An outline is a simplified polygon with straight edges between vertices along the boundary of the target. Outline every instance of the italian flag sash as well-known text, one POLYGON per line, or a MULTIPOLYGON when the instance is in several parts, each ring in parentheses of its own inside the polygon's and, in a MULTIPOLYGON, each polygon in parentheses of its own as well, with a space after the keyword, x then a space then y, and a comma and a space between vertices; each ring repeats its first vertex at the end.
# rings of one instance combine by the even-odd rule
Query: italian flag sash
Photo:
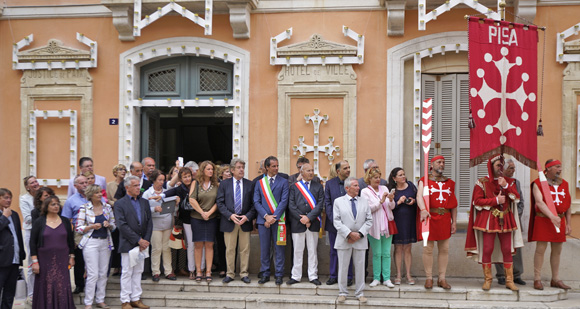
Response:
MULTIPOLYGON (((272 214, 274 213, 278 205, 275 199, 271 189, 267 180, 267 176, 266 175, 260 180, 260 184, 263 195, 265 199, 272 214)), ((286 245, 286 238, 285 213, 283 213, 278 223, 277 237, 276 242, 277 245, 286 245)))

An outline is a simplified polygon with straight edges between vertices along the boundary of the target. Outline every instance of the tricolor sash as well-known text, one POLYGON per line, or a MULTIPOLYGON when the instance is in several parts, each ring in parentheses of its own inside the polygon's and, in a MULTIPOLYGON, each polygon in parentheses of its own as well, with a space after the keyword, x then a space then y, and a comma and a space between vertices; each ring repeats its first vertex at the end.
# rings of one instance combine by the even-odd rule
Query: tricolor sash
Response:
POLYGON ((315 208, 316 204, 316 203, 315 199, 313 195, 310 191, 306 186, 303 181, 300 181, 295 183, 297 187, 301 193, 308 203, 312 211, 315 208))
MULTIPOLYGON (((265 174, 264 176, 260 181, 261 190, 264 197, 272 214, 274 214, 276 209, 278 205, 277 201, 275 199, 266 176, 265 174)), ((283 213, 280 218, 278 224, 277 237, 276 241, 277 245, 286 245, 286 238, 285 213, 283 213)))

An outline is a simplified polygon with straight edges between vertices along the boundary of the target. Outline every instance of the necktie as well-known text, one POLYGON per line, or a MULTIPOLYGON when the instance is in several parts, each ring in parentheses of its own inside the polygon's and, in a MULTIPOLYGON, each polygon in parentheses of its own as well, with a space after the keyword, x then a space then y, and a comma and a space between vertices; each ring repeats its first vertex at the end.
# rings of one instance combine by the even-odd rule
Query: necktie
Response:
POLYGON ((272 189, 274 184, 274 177, 270 177, 270 189, 272 189))
POLYGON ((352 197, 351 202, 352 212, 355 219, 356 219, 357 213, 356 205, 355 203, 355 199, 353 198, 352 197))
POLYGON ((305 186, 308 190, 309 188, 309 182, 305 182, 305 186))
POLYGON ((237 180, 236 184, 235 197, 235 212, 237 215, 241 214, 242 208, 241 197, 241 193, 240 180, 237 180))

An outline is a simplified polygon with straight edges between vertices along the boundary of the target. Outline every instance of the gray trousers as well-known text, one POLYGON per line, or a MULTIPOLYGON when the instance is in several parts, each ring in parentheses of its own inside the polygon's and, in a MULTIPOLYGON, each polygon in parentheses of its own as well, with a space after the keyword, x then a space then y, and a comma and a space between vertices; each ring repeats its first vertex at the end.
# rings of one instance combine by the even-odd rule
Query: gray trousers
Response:
POLYGON ((355 296, 359 297, 363 296, 363 292, 365 285, 365 253, 366 249, 359 250, 350 248, 351 249, 337 249, 338 263, 338 279, 339 295, 348 295, 347 282, 347 278, 350 261, 352 256, 356 286, 355 296))
MULTIPOLYGON (((516 253, 513 257, 513 267, 514 279, 519 278, 521 278, 521 276, 523 272, 523 267, 522 248, 516 248, 516 253)), ((498 279, 503 278, 505 278, 505 273, 503 264, 495 264, 496 272, 496 276, 498 279)))

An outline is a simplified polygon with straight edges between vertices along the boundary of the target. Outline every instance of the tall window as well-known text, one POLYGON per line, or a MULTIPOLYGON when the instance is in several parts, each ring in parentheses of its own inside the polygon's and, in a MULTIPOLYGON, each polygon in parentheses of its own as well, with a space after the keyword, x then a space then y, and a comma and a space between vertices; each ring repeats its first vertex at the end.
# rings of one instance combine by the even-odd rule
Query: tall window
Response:
POLYGON ((158 99, 162 98, 183 99, 205 98, 209 97, 226 98, 232 99, 233 69, 232 64, 203 57, 184 56, 166 59, 158 61, 145 65, 141 69, 141 90, 140 97, 143 99, 158 99))
POLYGON ((487 175, 487 168, 485 162, 473 168, 469 169, 470 134, 468 126, 469 116, 469 74, 428 75, 423 73, 422 78, 423 99, 433 98, 433 129, 432 146, 430 152, 430 158, 435 153, 444 155, 446 159, 445 175, 453 179, 456 183, 456 195, 459 201, 459 211, 465 214, 468 210, 471 200, 471 194, 477 178, 487 175))

